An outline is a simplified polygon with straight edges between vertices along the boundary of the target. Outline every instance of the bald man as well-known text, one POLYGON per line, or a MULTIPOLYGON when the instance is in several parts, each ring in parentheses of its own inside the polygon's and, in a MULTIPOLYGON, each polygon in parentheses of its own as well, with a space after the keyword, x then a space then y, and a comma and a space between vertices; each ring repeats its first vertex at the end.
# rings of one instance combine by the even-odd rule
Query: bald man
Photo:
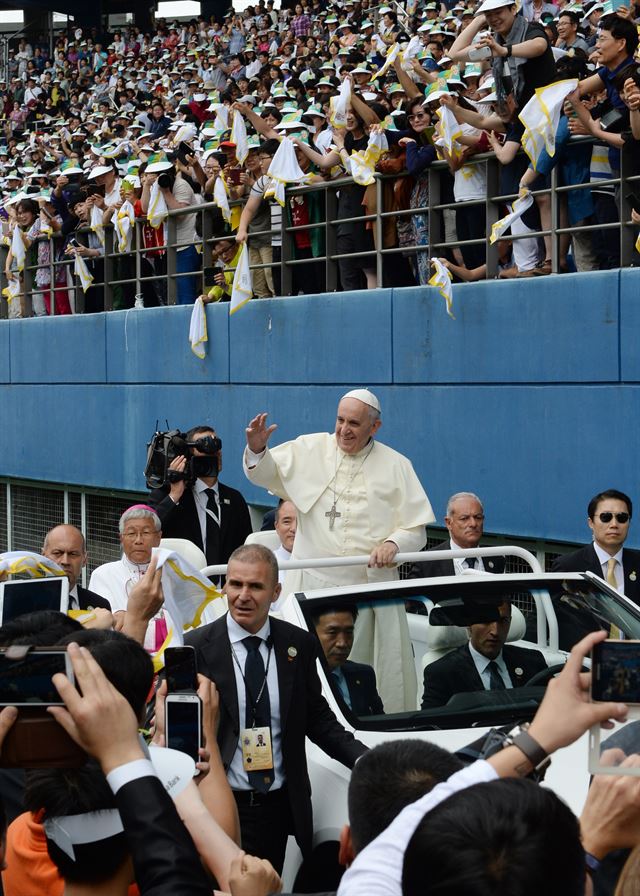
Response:
MULTIPOLYGON (((291 559, 365 555, 369 557, 368 565, 292 571, 285 579, 284 593, 337 586, 394 580, 399 576, 393 560, 398 552, 419 551, 426 541, 426 525, 435 519, 429 500, 407 458, 375 439, 382 423, 380 402, 368 389, 355 389, 343 396, 338 406, 334 432, 309 434, 270 449, 267 443, 276 426, 267 424, 267 413, 257 415, 246 428, 247 444, 244 456, 245 473, 250 480, 297 507, 297 529, 291 559)), ((407 666, 400 668, 408 643, 407 619, 398 614, 396 623, 385 631, 372 633, 377 627, 361 612, 354 650, 359 661, 372 665, 374 649, 389 651, 388 662, 375 664, 381 687, 384 704, 388 711, 399 711, 409 705, 411 691, 415 691, 415 672, 407 666), (368 629, 366 650, 359 642, 360 630, 368 629)))
POLYGON ((82 569, 86 566, 87 556, 85 539, 81 531, 72 525, 63 524, 55 527, 46 534, 42 550, 42 555, 55 562, 63 569, 69 581, 69 609, 89 610, 99 608, 111 611, 111 606, 108 600, 80 585, 79 581, 82 569))

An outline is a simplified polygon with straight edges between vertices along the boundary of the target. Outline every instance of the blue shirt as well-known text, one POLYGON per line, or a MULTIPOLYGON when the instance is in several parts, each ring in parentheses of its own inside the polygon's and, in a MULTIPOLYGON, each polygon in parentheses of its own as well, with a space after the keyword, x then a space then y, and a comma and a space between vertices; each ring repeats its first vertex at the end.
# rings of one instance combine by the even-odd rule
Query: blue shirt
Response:
MULTIPOLYGON (((615 85, 615 81, 619 73, 627 66, 634 64, 634 58, 630 56, 624 59, 615 69, 610 70, 605 66, 600 67, 596 73, 601 79, 605 87, 608 99, 614 108, 624 113, 627 113, 627 108, 622 99, 615 85)), ((615 147, 610 147, 608 152, 610 165, 614 172, 619 172, 620 168, 620 150, 615 147)))

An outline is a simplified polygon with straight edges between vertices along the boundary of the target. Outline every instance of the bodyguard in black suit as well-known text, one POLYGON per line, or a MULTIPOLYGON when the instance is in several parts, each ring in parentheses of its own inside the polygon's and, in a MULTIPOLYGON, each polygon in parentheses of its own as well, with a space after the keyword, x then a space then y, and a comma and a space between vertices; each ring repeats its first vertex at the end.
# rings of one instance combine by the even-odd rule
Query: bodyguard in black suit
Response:
MULTIPOLYGON (((246 540, 252 529, 248 507, 240 492, 219 482, 218 475, 221 465, 221 451, 211 456, 193 448, 193 464, 198 477, 192 487, 186 487, 183 479, 152 491, 149 496, 149 503, 155 510, 161 521, 163 538, 183 538, 192 542, 205 553, 208 565, 222 564, 227 562, 232 552, 246 540)), ((208 427, 195 427, 187 433, 187 441, 191 442, 208 435, 215 436, 215 431, 208 427)), ((180 456, 173 461, 169 468, 183 473, 187 463, 186 457, 180 456)))
POLYGON ((371 666, 347 660, 353 646, 355 625, 358 613, 357 608, 353 604, 344 602, 324 606, 312 619, 328 668, 329 674, 328 678, 340 698, 357 716, 376 715, 384 713, 382 701, 377 691, 375 672, 371 666))
MULTIPOLYGON (((434 551, 444 550, 477 548, 483 535, 484 515, 483 505, 477 496, 468 492, 459 492, 449 498, 444 520, 450 535, 449 539, 430 549, 434 551)), ((469 558, 427 561, 416 563, 411 567, 410 578, 450 576, 456 575, 460 568, 476 568, 491 573, 502 574, 506 563, 504 557, 478 558, 469 558)))
POLYGON ((270 860, 276 870, 281 870, 288 833, 293 833, 304 853, 310 850, 312 838, 312 815, 304 737, 308 737, 329 755, 351 768, 366 748, 339 724, 322 695, 316 664, 318 651, 316 639, 304 630, 268 616, 270 605, 279 595, 277 563, 271 551, 257 544, 239 548, 230 560, 225 588, 229 603, 228 615, 187 635, 185 641, 197 649, 198 670, 216 683, 220 697, 219 749, 238 805, 244 850, 270 860), (271 765, 258 772, 249 770, 256 757, 244 743, 265 728, 271 741, 271 765), (262 663, 255 683, 255 663, 262 663), (263 718, 265 690, 267 719, 263 718))
POLYGON ((46 534, 42 549, 42 555, 55 562, 64 570, 69 581, 69 609, 75 609, 88 610, 96 608, 101 608, 111 611, 111 606, 106 599, 88 589, 82 587, 79 583, 82 568, 86 565, 87 557, 85 540, 81 531, 73 526, 64 524, 55 527, 46 534))
POLYGON ((511 605, 506 602, 497 607, 501 618, 498 622, 474 624, 469 627, 469 643, 461 646, 426 667, 424 671, 424 688, 421 709, 443 706, 457 693, 474 692, 486 690, 503 690, 509 687, 519 687, 525 684, 537 673, 547 669, 543 655, 538 651, 505 644, 511 620, 511 605))
POLYGON ((640 605, 640 551, 623 548, 628 535, 632 512, 632 503, 628 495, 612 489, 600 493, 591 500, 588 507, 588 524, 593 534, 594 542, 573 552, 557 557, 552 568, 554 572, 580 572, 591 571, 615 587, 636 604, 640 605))

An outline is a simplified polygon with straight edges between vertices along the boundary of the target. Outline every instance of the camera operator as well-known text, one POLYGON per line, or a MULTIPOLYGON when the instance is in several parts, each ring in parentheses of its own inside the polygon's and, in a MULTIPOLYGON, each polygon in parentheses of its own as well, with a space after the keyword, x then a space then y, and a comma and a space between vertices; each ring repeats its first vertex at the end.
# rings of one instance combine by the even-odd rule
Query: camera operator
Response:
POLYGON ((186 442, 192 443, 190 459, 183 455, 175 457, 168 469, 182 477, 150 492, 149 504, 153 506, 161 520, 163 536, 167 538, 184 538, 190 540, 204 552, 209 565, 226 563, 232 552, 241 545, 252 531, 248 507, 240 492, 219 482, 218 476, 222 466, 221 444, 210 426, 196 426, 186 433, 186 442))
MULTIPOLYGON (((146 170, 146 176, 140 201, 143 213, 148 214, 152 185, 156 179, 169 211, 197 205, 196 193, 180 171, 176 172, 174 165, 163 152, 158 159, 151 155, 146 170)), ((201 258, 194 244, 198 241, 196 230, 196 213, 191 212, 177 215, 176 222, 175 240, 177 245, 176 256, 176 271, 178 275, 198 271, 201 264, 201 258)), ((176 303, 180 305, 192 304, 196 300, 199 279, 195 276, 178 276, 176 280, 176 303)))

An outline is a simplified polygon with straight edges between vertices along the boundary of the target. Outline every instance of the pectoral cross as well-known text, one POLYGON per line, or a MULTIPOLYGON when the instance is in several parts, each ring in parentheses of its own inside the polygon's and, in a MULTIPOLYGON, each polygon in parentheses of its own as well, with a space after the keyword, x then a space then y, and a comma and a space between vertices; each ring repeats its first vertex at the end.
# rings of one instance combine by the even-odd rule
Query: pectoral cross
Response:
POLYGON ((333 530, 336 518, 341 518, 341 513, 336 510, 336 503, 334 502, 330 510, 325 513, 325 517, 328 517, 330 521, 329 526, 330 530, 333 530))

